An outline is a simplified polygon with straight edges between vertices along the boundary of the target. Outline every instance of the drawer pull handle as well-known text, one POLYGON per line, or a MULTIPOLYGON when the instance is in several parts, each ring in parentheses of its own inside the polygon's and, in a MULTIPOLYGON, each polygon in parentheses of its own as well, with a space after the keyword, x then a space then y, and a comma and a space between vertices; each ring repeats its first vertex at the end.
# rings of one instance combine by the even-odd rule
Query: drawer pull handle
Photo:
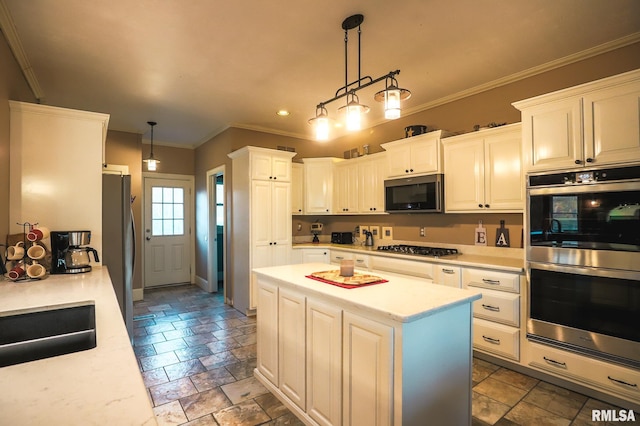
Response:
POLYGON ((453 274, 455 273, 454 270, 450 269, 442 269, 442 272, 448 274, 453 274))
POLYGON ((345 258, 341 256, 336 256, 336 259, 342 260, 345 258))
POLYGON ((365 262, 364 261, 364 259, 356 259, 356 262, 361 263, 365 262))
POLYGON ((482 335, 483 339, 489 343, 497 345, 500 345, 500 340, 485 336, 486 335, 482 335))
POLYGON ((482 307, 487 310, 495 312, 500 312, 500 308, 498 307, 493 306, 484 304, 482 304, 482 307))
POLYGON ((565 362, 561 362, 548 358, 545 356, 543 356, 543 359, 548 363, 554 366, 560 367, 563 368, 567 368, 567 366, 565 362))
POLYGON ((612 376, 607 376, 607 378, 611 381, 615 382, 615 383, 630 387, 634 388, 638 388, 638 385, 634 383, 630 383, 617 379, 610 377, 612 376))
POLYGON ((498 280, 486 279, 482 279, 483 282, 487 284, 496 285, 500 285, 500 281, 498 280))

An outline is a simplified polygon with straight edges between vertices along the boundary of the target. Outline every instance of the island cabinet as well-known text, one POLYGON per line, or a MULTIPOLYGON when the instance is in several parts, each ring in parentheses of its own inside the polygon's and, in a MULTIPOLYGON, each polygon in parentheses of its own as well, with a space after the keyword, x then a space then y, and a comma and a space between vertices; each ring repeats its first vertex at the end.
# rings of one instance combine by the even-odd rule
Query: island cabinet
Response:
POLYGON ((257 305, 255 278, 250 269, 258 267, 290 263, 292 239, 291 218, 291 159, 296 153, 248 146, 228 154, 232 161, 233 219, 231 229, 233 244, 231 257, 244 260, 234 263, 232 276, 234 307, 246 314, 252 314, 257 305))
POLYGON ((425 419, 437 425, 458 425, 471 423, 471 302, 480 297, 479 292, 434 285, 405 277, 385 275, 386 283, 352 289, 346 289, 306 278, 311 272, 325 270, 327 265, 319 263, 282 266, 256 269, 260 312, 257 318, 257 366, 253 374, 299 418, 307 425, 424 425, 425 419))
POLYGON ((388 171, 389 177, 413 176, 438 173, 442 173, 442 156, 441 139, 450 135, 447 131, 440 130, 435 131, 412 137, 381 144, 381 147, 387 151, 388 171))
POLYGON ((520 123, 447 138, 443 142, 444 147, 445 193, 445 212, 522 212, 524 208, 525 190, 523 170, 521 166, 521 154, 522 148, 520 123))
POLYGON ((634 163, 640 161, 640 69, 622 74, 517 102, 513 104, 522 114, 523 162, 526 171, 531 172, 586 167, 634 163))

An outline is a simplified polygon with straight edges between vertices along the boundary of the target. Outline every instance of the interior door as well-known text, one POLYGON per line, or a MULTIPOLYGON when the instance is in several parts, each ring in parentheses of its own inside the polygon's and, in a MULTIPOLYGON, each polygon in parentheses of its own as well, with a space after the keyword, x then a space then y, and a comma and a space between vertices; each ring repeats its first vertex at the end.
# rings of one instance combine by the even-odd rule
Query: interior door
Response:
POLYGON ((144 262, 145 274, 145 287, 190 282, 191 271, 190 234, 191 225, 190 221, 191 189, 191 184, 189 180, 155 178, 145 178, 145 226, 144 233, 145 239, 144 262))

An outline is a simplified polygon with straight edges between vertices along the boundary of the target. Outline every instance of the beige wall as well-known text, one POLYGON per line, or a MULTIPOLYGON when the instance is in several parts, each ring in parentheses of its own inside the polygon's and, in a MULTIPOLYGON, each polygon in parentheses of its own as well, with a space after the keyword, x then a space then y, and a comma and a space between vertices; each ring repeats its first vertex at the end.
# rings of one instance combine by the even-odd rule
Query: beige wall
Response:
MULTIPOLYGON (((0 32, 0 152, 0 244, 5 244, 6 238, 9 231, 9 182, 10 166, 9 161, 10 131, 9 127, 10 119, 9 100, 14 100, 28 102, 35 102, 35 99, 2 33, 0 32)), ((3 256, 4 259, 4 250, 2 250, 3 256)))
MULTIPOLYGON (((133 288, 142 288, 142 263, 140 257, 142 253, 143 233, 141 228, 143 209, 142 201, 143 201, 142 173, 147 171, 143 169, 143 159, 149 155, 150 145, 142 145, 142 135, 133 133, 108 130, 106 142, 106 162, 110 164, 127 165, 132 178, 131 194, 136 197, 133 203, 133 211, 136 228, 136 253, 138 253, 138 259, 135 266, 133 288)), ((160 146, 154 145, 154 156, 162 161, 155 173, 170 174, 194 175, 194 150, 181 148, 160 146)))

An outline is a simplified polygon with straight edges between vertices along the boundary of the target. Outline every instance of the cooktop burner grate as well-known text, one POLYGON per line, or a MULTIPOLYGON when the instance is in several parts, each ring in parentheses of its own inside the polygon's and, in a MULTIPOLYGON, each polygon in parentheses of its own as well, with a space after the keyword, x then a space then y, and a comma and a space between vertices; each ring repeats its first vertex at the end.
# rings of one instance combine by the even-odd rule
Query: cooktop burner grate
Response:
POLYGON ((390 245, 386 246, 378 246, 377 249, 379 251, 385 251, 397 253, 417 255, 426 256, 436 257, 440 257, 459 254, 458 250, 453 248, 445 248, 431 247, 408 245, 390 245))

